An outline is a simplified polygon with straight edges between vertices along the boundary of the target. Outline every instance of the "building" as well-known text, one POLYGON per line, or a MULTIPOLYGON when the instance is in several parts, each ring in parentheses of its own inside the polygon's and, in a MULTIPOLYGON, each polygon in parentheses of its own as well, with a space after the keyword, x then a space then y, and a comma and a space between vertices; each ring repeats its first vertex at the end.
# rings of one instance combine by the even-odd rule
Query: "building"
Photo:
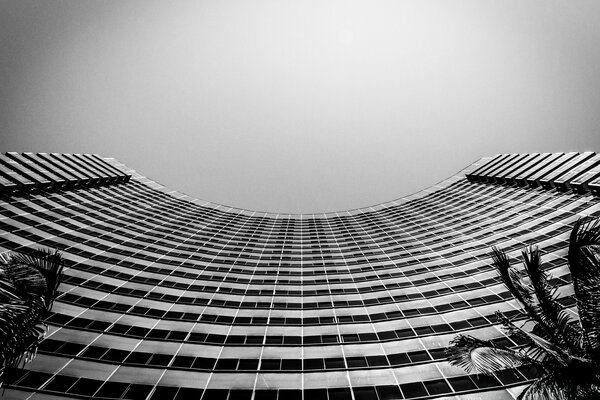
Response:
POLYGON ((581 215, 600 215, 600 156, 593 153, 507 154, 481 159, 449 179, 408 197, 370 207, 333 213, 296 215, 255 212, 202 201, 165 188, 112 159, 88 155, 9 153, 0 156, 0 249, 4 251, 48 247, 61 249, 67 263, 66 276, 48 322, 48 333, 34 361, 10 375, 4 397, 19 399, 99 398, 122 399, 262 399, 307 400, 431 398, 474 399, 512 399, 533 375, 526 369, 506 371, 494 377, 469 375, 445 362, 444 349, 457 331, 514 346, 495 322, 496 309, 518 317, 516 304, 490 265, 489 249, 496 245, 517 257, 527 244, 536 243, 542 250, 550 271, 562 286, 562 305, 574 306, 565 257, 569 230, 581 215))

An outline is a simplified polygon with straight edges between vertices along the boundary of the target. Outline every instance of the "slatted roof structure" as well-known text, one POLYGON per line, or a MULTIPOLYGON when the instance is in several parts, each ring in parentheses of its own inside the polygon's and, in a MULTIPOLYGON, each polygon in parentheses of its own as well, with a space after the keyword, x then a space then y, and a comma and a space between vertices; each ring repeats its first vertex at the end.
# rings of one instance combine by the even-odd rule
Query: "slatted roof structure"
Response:
POLYGON ((555 189, 566 192, 571 190, 580 194, 591 193, 596 195, 600 194, 600 155, 590 152, 577 153, 572 151, 571 153, 515 154, 498 154, 476 170, 466 176, 469 181, 523 186, 527 183, 532 189, 540 186, 546 189, 555 189))
POLYGON ((127 182, 132 176, 116 168, 108 162, 96 155, 90 154, 23 153, 8 152, 0 155, 0 193, 9 194, 23 194, 38 190, 58 190, 79 187, 85 187, 100 186, 127 182))

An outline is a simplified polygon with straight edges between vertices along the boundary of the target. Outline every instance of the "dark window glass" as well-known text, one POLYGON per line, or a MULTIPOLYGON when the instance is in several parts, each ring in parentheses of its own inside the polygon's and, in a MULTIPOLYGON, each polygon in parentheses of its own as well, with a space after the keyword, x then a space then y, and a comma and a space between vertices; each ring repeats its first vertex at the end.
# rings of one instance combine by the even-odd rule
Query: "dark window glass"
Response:
POLYGON ((143 352, 133 352, 125 359, 125 363, 140 364, 145 365, 148 361, 152 355, 151 353, 143 352))
POLYGON ((190 333, 189 340, 193 342, 203 342, 206 340, 207 334, 203 333, 190 333))
POLYGON ((231 336, 227 336, 226 341, 227 344, 243 344, 245 340, 245 336, 235 335, 229 335, 231 336))
POLYGON ((255 393, 255 400, 277 400, 277 391, 275 390, 256 390, 255 393))
POLYGON ((328 359, 325 359, 325 368, 328 369, 336 369, 345 368, 345 363, 343 358, 332 358, 328 359))
POLYGON ((261 360, 260 369, 263 370, 279 370, 280 368, 281 360, 279 359, 263 359, 261 360))
POLYGON ((150 365, 161 366, 167 366, 173 357, 172 355, 164 354, 154 354, 150 360, 149 363, 150 365))
POLYGON ((171 331, 168 337, 168 340, 179 341, 180 341, 184 340, 187 336, 188 335, 187 332, 177 331, 171 331))
POLYGON ((377 400, 377 395, 376 391, 374 387, 353 387, 354 396, 355 400, 377 400))
POLYGON ((329 400, 346 400, 351 399, 352 394, 350 388, 331 388, 327 390, 329 395, 329 400))
POLYGON ((346 359, 349 368, 359 368, 366 367, 367 363, 365 357, 350 357, 346 359))
POLYGON ((56 340, 50 339, 46 339, 42 341, 38 347, 38 351, 49 352, 51 353, 57 350, 58 348, 64 344, 64 342, 56 340))
POLYGON ((103 332, 110 326, 110 322, 100 321, 92 321, 92 322, 88 327, 88 329, 92 329, 103 332))
POLYGON ((65 343, 58 351, 60 354, 71 355, 73 356, 79 353, 86 346, 81 344, 75 343, 65 343))
POLYGON ((220 370, 235 370, 237 366, 238 360, 239 359, 218 359, 215 366, 215 369, 220 370))
POLYGON ((309 389, 304 391, 304 397, 305 399, 316 400, 328 400, 327 391, 326 389, 309 389))
POLYGON ((171 366, 185 368, 190 368, 192 365, 195 359, 195 357, 187 356, 176 356, 171 366))
POLYGON ((312 335, 314 336, 308 336, 304 337, 304 343, 307 344, 320 344, 321 342, 321 336, 317 335, 312 335))
POLYGON ((148 338, 157 339, 164 339, 168 336, 169 332, 170 331, 159 329, 153 329, 149 331, 147 335, 148 338))
POLYGON ((463 376, 465 377, 456 377, 448 378, 448 381, 454 390, 458 392, 472 390, 478 388, 468 376, 463 376))
POLYGON ((129 335, 130 335, 138 337, 145 337, 146 335, 150 330, 147 328, 142 327, 138 327, 134 326, 126 333, 129 335))
POLYGON ((414 330, 417 335, 418 336, 427 335, 433 333, 433 329, 431 327, 425 326, 426 327, 422 327, 414 328, 414 330))
POLYGON ((405 398, 409 399, 417 397, 426 396, 428 395, 426 390, 424 386, 421 382, 415 382, 413 383, 401 384, 400 386, 405 398))
POLYGON ((120 398, 125 392, 129 385, 128 383, 120 382, 105 382, 98 392, 96 397, 120 398))
POLYGON ((60 376, 55 376, 49 384, 45 386, 45 390, 60 392, 66 392, 76 382, 78 378, 74 377, 66 376, 62 376, 58 375, 60 376))
MULTIPOLYGON (((228 395, 228 390, 224 389, 208 389, 204 391, 203 400, 226 400, 228 395)), ((181 397, 181 391, 186 388, 182 388, 178 394, 177 399, 186 400, 199 399, 199 396, 196 397, 192 394, 186 397, 181 397)))
POLYGON ((393 386, 389 385, 390 386, 380 386, 376 387, 376 390, 378 394, 379 398, 379 400, 394 400, 401 399, 403 398, 399 388, 397 386, 393 386))
POLYGON ((431 349, 433 350, 429 350, 429 352, 431 356, 434 360, 439 360, 446 359, 445 349, 431 349))
POLYGON ((302 370, 302 360, 298 359, 283 359, 282 362, 281 369, 284 370, 302 370))
POLYGON ((263 342, 263 337, 261 336, 247 336, 246 340, 246 344, 262 344, 263 342))
POLYGON ((376 341, 377 339, 377 335, 374 333, 360 333, 359 335, 360 341, 376 341))
POLYGON ((129 352, 124 350, 114 349, 109 349, 102 357, 103 360, 106 360, 116 362, 121 362, 128 356, 129 352))
POLYGON ((377 333, 378 336, 380 340, 384 340, 393 339, 397 338, 396 333, 393 331, 384 331, 386 332, 381 332, 377 333))
POLYGON ((448 384, 447 384, 445 380, 441 379, 437 380, 431 381, 428 381, 424 383, 426 388, 430 395, 434 395, 448 393, 452 391, 448 384))
POLYGON ((470 376, 471 378, 479 388, 487 388, 491 387, 500 386, 500 382, 495 378, 494 377, 481 374, 475 374, 477 375, 472 375, 470 376))
POLYGON ((122 334, 128 331, 130 327, 126 325, 120 324, 114 324, 108 331, 112 333, 122 334))
MULTIPOLYGON (((302 400, 302 391, 300 390, 288 389, 280 389, 279 392, 279 400, 302 400)), ((307 397, 305 398, 308 400, 312 400, 307 397)))
POLYGON ((488 324, 488 322, 485 318, 481 317, 477 318, 473 318, 468 320, 469 323, 473 326, 480 326, 488 324))
POLYGON ((238 366, 238 370, 253 370, 253 371, 258 369, 259 360, 257 359, 241 359, 239 362, 238 366))
POLYGON ((515 383, 520 382, 525 380, 524 376, 516 370, 514 369, 508 369, 500 371, 499 371, 495 373, 496 377, 505 385, 509 385, 515 383))
POLYGON ((391 365, 396 365, 407 364, 411 362, 407 354, 405 353, 397 353, 399 354, 394 354, 388 355, 388 359, 389 359, 391 365))
POLYGON ((398 338, 402 338, 411 337, 415 336, 414 332, 410 329, 408 328, 406 329, 396 330, 395 332, 398 338))
POLYGON ((450 325, 446 324, 440 324, 438 325, 432 325, 431 328, 434 332, 438 333, 445 332, 450 332, 452 331, 452 327, 450 325))
POLYGON ((309 370, 324 369, 324 364, 323 359, 317 358, 319 359, 305 359, 304 362, 304 369, 309 370))
POLYGON ((29 371, 17 384, 17 386, 30 388, 37 389, 49 379, 53 375, 46 373, 34 371, 29 371))
POLYGON ((302 338, 298 336, 285 336, 284 339, 284 344, 291 344, 298 345, 302 343, 302 338))
POLYGON ((411 352, 407 353, 412 362, 428 361, 431 359, 426 351, 414 351, 416 352, 411 352))
POLYGON ((21 379, 28 373, 28 372, 29 371, 18 368, 8 368, 4 373, 3 377, 6 384, 15 384, 21 379))
POLYGON ((283 337, 281 336, 267 336, 266 339, 265 343, 268 344, 282 344, 283 342, 283 337))
POLYGON ((108 349, 103 347, 95 346, 90 346, 80 355, 83 357, 94 359, 99 359, 104 354, 105 354, 108 349))
POLYGON ((251 400, 253 391, 251 390, 230 390, 229 396, 228 400, 251 400))
POLYGON ((376 366, 387 366, 388 362, 386 357, 382 355, 383 356, 368 356, 366 357, 368 365, 373 367, 376 366))
POLYGON ((85 378, 81 378, 68 391, 68 393, 71 393, 86 396, 90 396, 94 394, 98 389, 102 385, 103 381, 94 380, 85 378))
POLYGON ((197 357, 194 361, 192 368, 197 369, 213 369, 215 361, 214 359, 205 358, 201 357, 197 357))
POLYGON ((124 395, 123 399, 138 400, 145 400, 153 387, 152 385, 138 384, 132 384, 124 395))
POLYGON ((158 386, 153 393, 150 399, 154 400, 175 399, 176 397, 177 392, 179 389, 178 387, 162 386, 158 386))

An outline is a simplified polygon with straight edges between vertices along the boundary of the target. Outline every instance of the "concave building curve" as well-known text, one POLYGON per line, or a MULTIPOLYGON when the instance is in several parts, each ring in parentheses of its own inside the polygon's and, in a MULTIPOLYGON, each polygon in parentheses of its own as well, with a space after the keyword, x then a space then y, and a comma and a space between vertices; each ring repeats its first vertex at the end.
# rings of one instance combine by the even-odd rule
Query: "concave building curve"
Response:
POLYGON ((172 191, 112 159, 80 154, 10 153, 0 155, 0 251, 28 251, 42 247, 59 249, 66 260, 65 278, 48 321, 48 332, 34 361, 9 374, 3 397, 19 399, 186 399, 379 400, 411 398, 513 399, 535 373, 526 369, 507 370, 492 377, 472 375, 448 364, 443 350, 458 332, 516 347, 504 334, 493 313, 497 310, 519 318, 518 307, 490 265, 490 247, 499 246, 515 258, 526 245, 538 244, 554 280, 561 284, 561 303, 569 309, 575 304, 566 259, 569 231, 579 217, 599 214, 600 154, 574 153, 504 154, 481 159, 450 178, 416 194, 370 207, 333 213, 293 215, 249 211, 207 202, 172 191))

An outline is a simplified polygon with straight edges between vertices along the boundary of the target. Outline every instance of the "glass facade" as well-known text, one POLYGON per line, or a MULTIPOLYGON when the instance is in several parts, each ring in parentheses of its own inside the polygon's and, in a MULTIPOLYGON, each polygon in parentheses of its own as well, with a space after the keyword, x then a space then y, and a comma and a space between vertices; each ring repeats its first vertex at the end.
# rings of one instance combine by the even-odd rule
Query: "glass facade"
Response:
POLYGON ((366 208, 323 214, 277 214, 238 209, 195 199, 164 187, 112 159, 89 155, 9 153, 0 156, 0 251, 29 251, 40 247, 59 248, 66 260, 65 277, 48 323, 48 332, 35 359, 21 370, 10 372, 4 397, 20 399, 96 398, 117 399, 270 399, 299 400, 451 398, 456 399, 513 399, 536 372, 525 369, 506 370, 492 377, 470 374, 447 363, 444 350, 457 331, 511 346, 520 346, 505 336, 495 316, 496 309, 518 319, 524 317, 490 264, 490 248, 497 245, 515 258, 531 243, 541 247, 548 271, 561 286, 561 303, 575 313, 566 256, 569 230, 580 216, 600 215, 597 193, 600 159, 591 153, 500 155, 480 160, 449 179, 411 196, 366 208))

